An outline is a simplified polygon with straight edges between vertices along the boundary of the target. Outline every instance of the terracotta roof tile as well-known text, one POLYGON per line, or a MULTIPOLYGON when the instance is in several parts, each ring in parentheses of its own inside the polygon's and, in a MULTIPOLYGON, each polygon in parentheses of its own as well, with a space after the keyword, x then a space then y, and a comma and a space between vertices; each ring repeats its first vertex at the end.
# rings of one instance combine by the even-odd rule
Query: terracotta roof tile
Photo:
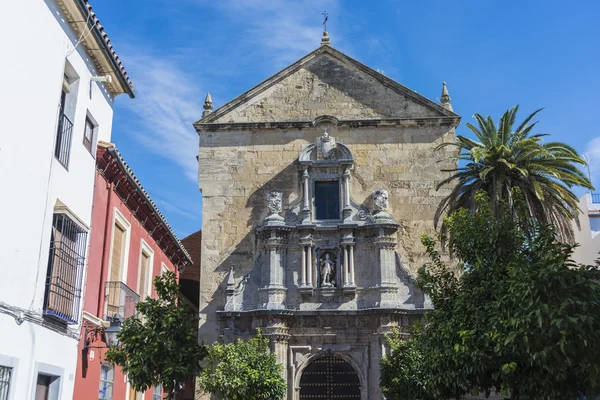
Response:
POLYGON ((110 44, 110 40, 108 36, 96 15, 92 10, 92 6, 90 5, 88 0, 84 0, 89 13, 89 15, 102 34, 102 36, 114 60, 119 68, 121 73, 127 82, 128 85, 133 92, 134 86, 129 77, 124 67, 117 54, 114 50, 112 45, 110 44))

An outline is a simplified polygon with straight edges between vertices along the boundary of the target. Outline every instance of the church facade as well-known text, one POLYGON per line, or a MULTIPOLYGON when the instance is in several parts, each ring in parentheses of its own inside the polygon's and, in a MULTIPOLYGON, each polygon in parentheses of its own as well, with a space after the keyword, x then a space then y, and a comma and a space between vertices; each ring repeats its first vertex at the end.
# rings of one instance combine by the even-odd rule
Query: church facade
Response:
POLYGON ((445 85, 439 105, 332 48, 325 33, 320 47, 264 82, 214 111, 208 95, 203 116, 194 126, 200 135, 199 182, 203 197, 203 229, 200 294, 200 338, 205 344, 251 337, 258 327, 271 341, 287 383, 287 400, 322 399, 380 399, 379 362, 385 351, 385 334, 394 329, 404 330, 430 307, 427 297, 414 286, 415 271, 426 261, 419 235, 433 233, 433 217, 438 204, 449 189, 436 190, 435 185, 446 177, 448 150, 434 151, 440 143, 453 139, 460 117, 452 111, 445 85))

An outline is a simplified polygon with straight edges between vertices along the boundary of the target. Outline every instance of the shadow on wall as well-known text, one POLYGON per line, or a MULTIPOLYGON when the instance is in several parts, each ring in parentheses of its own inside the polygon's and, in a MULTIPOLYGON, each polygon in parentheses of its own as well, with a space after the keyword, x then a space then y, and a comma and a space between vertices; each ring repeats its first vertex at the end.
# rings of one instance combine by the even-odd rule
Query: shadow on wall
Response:
MULTIPOLYGON (((266 196, 272 190, 277 189, 284 192, 283 205, 284 211, 288 209, 298 200, 290 197, 291 193, 298 193, 299 174, 296 162, 290 164, 260 187, 252 192, 245 203, 245 207, 250 209, 250 217, 247 221, 246 226, 252 228, 238 243, 225 260, 218 265, 213 271, 223 278, 218 288, 212 295, 210 303, 204 308, 200 312, 208 316, 216 316, 215 312, 223 309, 226 302, 226 287, 230 269, 234 267, 234 275, 238 284, 241 277, 246 279, 243 303, 256 304, 258 300, 258 294, 256 290, 260 287, 260 254, 254 228, 260 226, 268 213, 266 205, 266 196)), ((199 334, 200 339, 214 329, 204 324, 200 327, 199 334)))

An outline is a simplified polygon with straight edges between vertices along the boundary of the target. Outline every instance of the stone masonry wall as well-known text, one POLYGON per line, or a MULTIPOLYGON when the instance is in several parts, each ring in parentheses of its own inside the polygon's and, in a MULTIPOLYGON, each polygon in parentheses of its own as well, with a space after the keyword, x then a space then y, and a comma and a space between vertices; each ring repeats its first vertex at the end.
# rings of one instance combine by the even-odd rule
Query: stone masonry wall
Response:
MULTIPOLYGON (((301 194, 301 183, 296 161, 303 145, 309 144, 324 133, 320 130, 278 130, 263 130, 202 133, 199 155, 199 181, 203 196, 203 232, 200 299, 201 325, 199 335, 207 344, 218 340, 219 334, 216 311, 223 309, 225 300, 225 284, 229 270, 233 265, 236 280, 249 272, 254 265, 255 245, 254 228, 259 225, 267 214, 265 199, 267 191, 276 188, 284 192, 283 207, 285 211, 301 194)), ((358 203, 364 203, 376 189, 388 189, 390 197, 390 212, 401 226, 398 252, 405 267, 413 275, 425 261, 424 250, 420 242, 420 234, 433 234, 433 216, 442 197, 448 194, 448 189, 435 190, 435 185, 449 174, 439 170, 451 166, 437 161, 447 158, 451 150, 433 151, 439 143, 452 139, 453 131, 447 126, 416 126, 410 127, 349 128, 330 129, 329 134, 350 148, 355 158, 355 166, 351 176, 351 198, 358 203)))

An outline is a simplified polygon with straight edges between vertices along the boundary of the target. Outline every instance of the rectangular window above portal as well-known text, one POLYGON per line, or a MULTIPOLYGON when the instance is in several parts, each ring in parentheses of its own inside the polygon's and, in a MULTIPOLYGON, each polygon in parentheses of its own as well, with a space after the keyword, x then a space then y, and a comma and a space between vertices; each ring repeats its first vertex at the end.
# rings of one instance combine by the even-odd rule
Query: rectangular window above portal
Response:
POLYGON ((314 198, 315 198, 316 220, 336 220, 340 219, 340 186, 339 181, 316 181, 314 184, 315 193, 314 198))

